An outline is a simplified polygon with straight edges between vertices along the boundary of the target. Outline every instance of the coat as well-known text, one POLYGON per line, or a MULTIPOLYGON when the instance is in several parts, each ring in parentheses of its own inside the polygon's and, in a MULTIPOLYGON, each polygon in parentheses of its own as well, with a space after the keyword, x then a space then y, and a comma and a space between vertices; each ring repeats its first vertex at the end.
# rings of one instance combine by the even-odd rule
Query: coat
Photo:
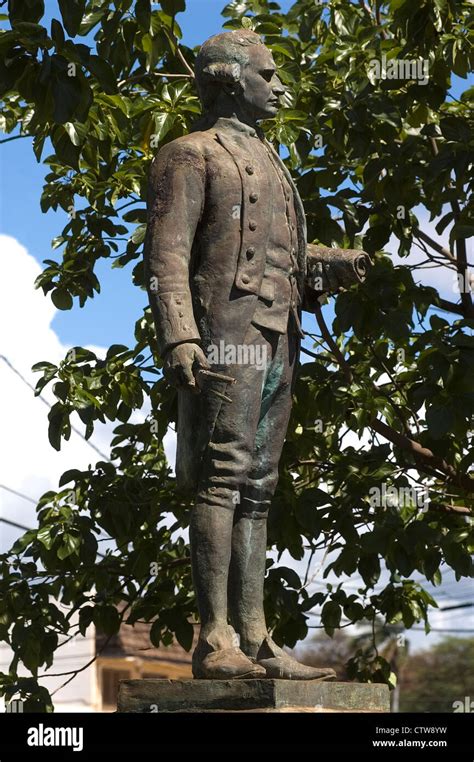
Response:
MULTIPOLYGON (((264 272, 271 217, 267 211, 272 198, 267 168, 250 162, 247 151, 238 138, 239 122, 220 117, 210 129, 195 131, 164 146, 153 161, 150 172, 148 202, 148 221, 145 248, 146 280, 161 353, 181 341, 195 340, 205 347, 222 339, 231 344, 241 344, 254 313, 264 272)), ((268 141, 267 143, 293 190, 297 222, 298 291, 302 302, 306 269, 306 223, 302 202, 289 172, 268 141)))

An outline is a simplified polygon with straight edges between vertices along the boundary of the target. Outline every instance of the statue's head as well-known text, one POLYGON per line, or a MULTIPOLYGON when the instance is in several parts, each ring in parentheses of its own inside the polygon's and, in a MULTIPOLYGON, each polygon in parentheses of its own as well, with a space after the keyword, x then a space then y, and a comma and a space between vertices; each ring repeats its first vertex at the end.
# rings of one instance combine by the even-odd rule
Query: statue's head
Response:
POLYGON ((241 29, 217 34, 207 40, 202 46, 196 60, 195 72, 197 88, 204 110, 218 109, 220 102, 233 100, 238 108, 255 120, 272 117, 277 113, 279 106, 279 97, 286 91, 277 74, 275 62, 270 51, 263 43, 259 35, 249 29, 241 29))

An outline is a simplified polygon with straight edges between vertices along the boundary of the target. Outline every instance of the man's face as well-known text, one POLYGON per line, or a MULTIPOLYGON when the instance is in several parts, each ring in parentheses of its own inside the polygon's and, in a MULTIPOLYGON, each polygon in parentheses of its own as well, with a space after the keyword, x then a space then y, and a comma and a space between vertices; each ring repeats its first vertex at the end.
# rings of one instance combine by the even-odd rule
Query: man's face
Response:
POLYGON ((240 81, 243 91, 240 95, 245 108, 255 120, 269 118, 275 116, 278 111, 280 104, 279 98, 286 91, 276 72, 276 66, 270 51, 263 45, 254 45, 249 47, 250 61, 244 66, 240 81))

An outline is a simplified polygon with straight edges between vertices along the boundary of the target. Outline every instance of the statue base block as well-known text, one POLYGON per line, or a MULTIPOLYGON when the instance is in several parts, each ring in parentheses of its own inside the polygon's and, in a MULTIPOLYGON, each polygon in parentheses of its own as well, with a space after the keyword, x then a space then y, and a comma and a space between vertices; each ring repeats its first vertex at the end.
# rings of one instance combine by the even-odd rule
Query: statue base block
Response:
POLYGON ((309 712, 317 713, 338 712, 390 712, 389 689, 385 684, 371 684, 270 679, 204 680, 131 679, 121 681, 118 700, 118 713, 164 713, 177 712, 181 713, 238 712, 309 712))

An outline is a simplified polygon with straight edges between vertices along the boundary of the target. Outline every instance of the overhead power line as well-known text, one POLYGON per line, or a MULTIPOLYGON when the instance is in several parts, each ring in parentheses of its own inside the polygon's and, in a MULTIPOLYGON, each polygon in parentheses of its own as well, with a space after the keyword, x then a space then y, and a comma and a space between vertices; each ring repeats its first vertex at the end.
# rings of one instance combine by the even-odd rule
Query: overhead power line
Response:
MULTIPOLYGON (((52 406, 41 394, 36 394, 36 389, 13 365, 4 355, 0 355, 0 360, 3 360, 7 367, 20 378, 22 382, 28 386, 43 403, 51 410, 52 406)), ((81 431, 72 424, 71 425, 71 429, 79 436, 97 453, 106 461, 111 462, 110 458, 99 449, 95 444, 85 437, 81 431)))
MULTIPOLYGON (((470 629, 448 628, 431 628, 429 635, 431 632, 442 633, 447 633, 451 632, 458 633, 469 633, 474 634, 474 629, 470 629)), ((409 635, 410 630, 419 631, 425 632, 424 627, 412 627, 408 632, 409 635)))
POLYGON ((0 517, 0 522, 14 527, 25 531, 30 531, 30 528, 26 526, 20 524, 16 522, 11 521, 7 519, 3 518, 0 517))
POLYGON ((24 499, 25 500, 36 505, 37 501, 30 497, 20 492, 5 485, 1 484, 0 483, 0 488, 13 494, 24 499))

